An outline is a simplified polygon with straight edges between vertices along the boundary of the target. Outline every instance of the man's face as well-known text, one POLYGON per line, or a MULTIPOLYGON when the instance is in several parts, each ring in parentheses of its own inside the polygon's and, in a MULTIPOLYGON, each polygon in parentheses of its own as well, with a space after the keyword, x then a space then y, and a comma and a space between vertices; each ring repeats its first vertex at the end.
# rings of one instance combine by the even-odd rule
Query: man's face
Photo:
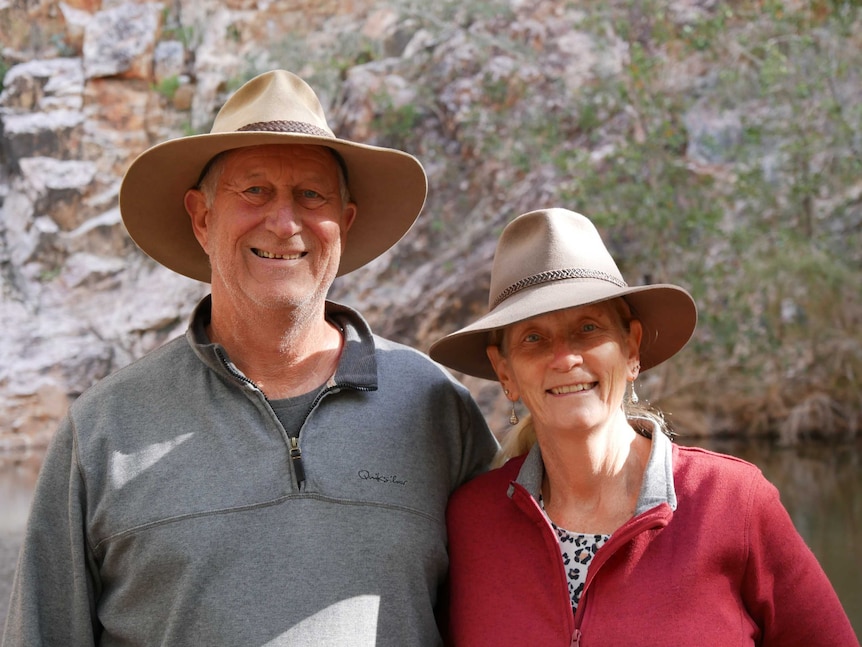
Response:
POLYGON ((196 188, 187 192, 185 202, 197 239, 208 255, 212 269, 213 299, 227 297, 238 312, 251 308, 300 308, 305 304, 322 302, 336 275, 347 233, 356 215, 356 205, 342 201, 337 163, 331 152, 320 146, 296 145, 266 145, 236 149, 225 154, 210 205, 205 194, 196 188))

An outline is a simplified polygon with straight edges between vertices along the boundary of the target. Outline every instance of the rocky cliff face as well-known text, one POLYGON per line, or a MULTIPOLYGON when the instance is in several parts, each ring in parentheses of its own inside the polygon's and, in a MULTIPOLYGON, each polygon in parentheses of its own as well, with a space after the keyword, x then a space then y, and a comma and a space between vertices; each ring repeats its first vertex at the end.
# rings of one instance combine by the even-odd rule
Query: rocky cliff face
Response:
MULTIPOLYGON (((13 0, 0 5, 3 87, 0 97, 0 296, 0 447, 45 444, 71 401, 95 381, 183 331, 188 313, 207 287, 169 272, 142 255, 125 235, 116 203, 124 168, 144 149, 167 138, 207 131, 218 107, 241 82, 262 70, 284 66, 306 78, 320 94, 335 132, 347 138, 404 148, 420 157, 429 174, 430 196, 421 220, 397 247, 368 266, 338 280, 331 296, 362 309, 377 331, 425 350, 432 340, 484 311, 491 257, 499 230, 511 217, 534 208, 561 204, 568 198, 561 188, 573 173, 559 160, 581 156, 599 166, 626 138, 647 137, 635 108, 576 115, 577 98, 632 66, 632 44, 651 19, 629 4, 621 24, 590 3, 528 2, 442 3, 430 9, 420 2, 196 0, 153 2, 13 0), (559 159, 547 159, 537 141, 568 147, 559 159)), ((740 130, 738 112, 694 103, 677 129, 685 134, 680 159, 698 177, 725 183, 733 170, 721 153, 740 130)), ((665 63, 660 92, 701 94, 721 68, 700 49, 675 58, 667 47, 657 54, 665 63)), ((679 0, 665 3, 661 20, 681 31, 726 10, 716 3, 679 0)), ((503 403, 495 385, 465 379, 498 430, 504 427, 503 403)), ((672 377, 656 376, 656 395, 668 390, 672 377)))
MULTIPOLYGON (((401 26, 398 11, 361 2, 253 3, 241 2, 105 3, 85 2, 6 3, 0 10, 6 68, 0 105, 2 131, 0 269, 3 306, 0 315, 0 446, 44 445, 72 400, 96 380, 183 331, 188 313, 208 287, 171 273, 143 256, 125 234, 117 204, 118 186, 125 168, 144 148, 168 138, 207 130, 216 111, 231 91, 254 72, 281 65, 267 57, 267 49, 289 40, 312 57, 333 50, 333 42, 361 35, 373 47, 403 49, 415 34, 401 26)), ((343 89, 334 84, 318 88, 337 133, 373 140, 373 93, 384 85, 402 89, 401 103, 410 102, 409 82, 397 75, 398 56, 383 65, 336 70, 337 61, 319 60, 294 70, 306 75, 318 67, 326 74, 351 73, 343 89)), ((435 281, 427 268, 425 280, 400 286, 390 277, 377 297, 378 327, 401 333, 411 324, 395 319, 421 319, 423 283, 435 281), (413 313, 384 317, 399 311, 384 305, 389 300, 412 306, 413 313)), ((373 284, 391 263, 383 258, 367 274, 364 284, 373 284)), ((339 291, 361 307, 364 299, 345 280, 339 291)), ((417 342, 422 332, 418 330, 403 336, 417 342)))

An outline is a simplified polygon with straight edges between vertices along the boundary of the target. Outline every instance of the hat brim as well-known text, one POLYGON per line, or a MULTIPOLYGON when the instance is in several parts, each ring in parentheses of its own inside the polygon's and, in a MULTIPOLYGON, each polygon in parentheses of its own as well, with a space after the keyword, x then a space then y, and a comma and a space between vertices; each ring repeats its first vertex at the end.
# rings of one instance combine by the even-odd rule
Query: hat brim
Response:
POLYGON ((516 294, 473 323, 440 339, 431 346, 429 353, 432 359, 458 372, 494 381, 497 377, 486 352, 493 331, 547 313, 623 297, 632 308, 634 317, 642 323, 643 331, 640 352, 641 372, 654 367, 677 353, 688 341, 696 328, 697 312, 694 300, 686 290, 675 285, 663 284, 633 287, 622 289, 589 279, 571 279, 548 284, 516 294))
POLYGON ((339 276, 355 270, 381 255, 400 240, 415 222, 424 205, 427 193, 427 178, 421 165, 415 157, 401 151, 330 138, 294 133, 262 132, 249 131, 198 135, 170 140, 146 150, 133 162, 123 178, 119 198, 122 218, 129 235, 146 254, 173 271, 203 282, 211 282, 211 272, 208 257, 195 238, 190 219, 184 207, 184 196, 187 190, 194 187, 205 164, 217 154, 235 148, 271 144, 298 144, 326 146, 339 152, 348 170, 348 183, 352 200, 357 204, 358 214, 348 234, 338 271, 339 276))

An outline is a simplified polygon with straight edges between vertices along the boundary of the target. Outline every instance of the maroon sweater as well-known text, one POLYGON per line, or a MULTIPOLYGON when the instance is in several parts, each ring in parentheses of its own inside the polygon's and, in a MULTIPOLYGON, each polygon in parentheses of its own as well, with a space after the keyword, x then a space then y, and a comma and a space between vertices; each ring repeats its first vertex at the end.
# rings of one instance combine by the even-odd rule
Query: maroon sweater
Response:
POLYGON ((451 498, 447 515, 450 547, 448 643, 460 646, 520 646, 677 646, 858 647, 859 643, 832 586, 780 503, 778 492, 753 465, 738 459, 699 449, 675 446, 659 434, 654 446, 636 515, 617 530, 593 558, 577 612, 573 617, 559 545, 555 534, 536 501, 542 471, 540 451, 535 447, 526 464, 523 456, 462 486, 451 498))

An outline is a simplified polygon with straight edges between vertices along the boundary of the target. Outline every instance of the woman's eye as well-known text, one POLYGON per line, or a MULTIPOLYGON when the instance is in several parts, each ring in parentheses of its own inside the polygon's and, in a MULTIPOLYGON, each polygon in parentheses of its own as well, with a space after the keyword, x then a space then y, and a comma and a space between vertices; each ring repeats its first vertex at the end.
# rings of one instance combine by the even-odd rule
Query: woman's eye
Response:
POLYGON ((244 192, 248 194, 255 195, 261 195, 264 191, 263 187, 257 186, 253 186, 245 189, 244 192))
POLYGON ((539 342, 541 338, 539 334, 533 333, 532 333, 527 335, 524 338, 524 342, 527 343, 535 343, 539 342))
POLYGON ((591 332, 596 330, 597 328, 596 324, 592 323, 585 323, 582 327, 582 331, 585 332, 591 332))

